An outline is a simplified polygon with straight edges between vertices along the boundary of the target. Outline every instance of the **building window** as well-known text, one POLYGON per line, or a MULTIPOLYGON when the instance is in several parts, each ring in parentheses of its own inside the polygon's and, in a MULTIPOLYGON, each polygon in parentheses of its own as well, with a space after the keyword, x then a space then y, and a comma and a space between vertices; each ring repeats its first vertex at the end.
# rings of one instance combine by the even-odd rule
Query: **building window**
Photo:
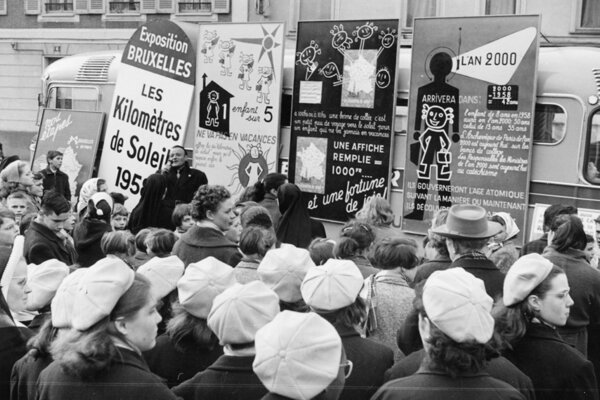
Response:
POLYGON ((140 10, 140 1, 109 1, 109 13, 114 14, 126 14, 130 13, 139 14, 140 10))
POLYGON ((496 15, 517 14, 517 0, 485 0, 485 15, 496 15))
POLYGON ((194 13, 192 14, 205 13, 212 13, 212 2, 210 1, 190 0, 178 1, 178 7, 177 12, 184 14, 194 13))
POLYGON ((73 1, 63 0, 48 0, 44 5, 45 9, 45 13, 49 14, 56 13, 69 13, 69 14, 73 13, 73 1))
POLYGON ((580 0, 580 11, 579 28, 585 28, 600 29, 600 0, 580 0))
POLYGON ((332 11, 332 0, 290 0, 289 14, 287 24, 288 34, 295 35, 298 21, 324 20, 331 19, 332 11))
POLYGON ((412 29, 414 25, 414 18, 419 17, 433 17, 439 15, 438 10, 439 5, 437 0, 406 0, 406 11, 403 15, 405 16, 403 27, 407 29, 412 29))

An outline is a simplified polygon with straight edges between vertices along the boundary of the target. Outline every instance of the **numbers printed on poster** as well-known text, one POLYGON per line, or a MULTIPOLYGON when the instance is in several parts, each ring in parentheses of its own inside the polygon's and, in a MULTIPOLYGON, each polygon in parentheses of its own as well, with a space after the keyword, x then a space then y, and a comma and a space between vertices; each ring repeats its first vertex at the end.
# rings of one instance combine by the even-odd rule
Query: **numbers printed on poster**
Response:
POLYGON ((271 122, 273 119, 273 115, 271 111, 271 108, 272 110, 273 106, 266 106, 264 112, 265 115, 264 120, 266 122, 271 122))
POLYGON ((118 166, 117 169, 117 177, 115 182, 115 186, 119 187, 124 190, 128 190, 135 195, 139 193, 141 186, 142 177, 138 174, 132 174, 130 171, 118 166))
POLYGON ((486 53, 486 60, 485 65, 491 66, 492 65, 496 66, 501 65, 516 65, 517 61, 517 56, 516 52, 509 52, 511 53, 503 52, 497 52, 495 53, 486 53))

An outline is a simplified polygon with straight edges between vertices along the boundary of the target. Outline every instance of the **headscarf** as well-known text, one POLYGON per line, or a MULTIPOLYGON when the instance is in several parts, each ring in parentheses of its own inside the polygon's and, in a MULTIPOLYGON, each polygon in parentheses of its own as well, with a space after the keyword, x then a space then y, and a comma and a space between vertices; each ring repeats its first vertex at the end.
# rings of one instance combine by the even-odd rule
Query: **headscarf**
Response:
POLYGON ((128 226, 132 233, 135 234, 142 229, 150 227, 160 227, 159 222, 161 219, 160 211, 163 205, 163 200, 167 186, 167 180, 165 176, 161 174, 151 174, 145 181, 141 193, 141 197, 139 202, 131 213, 128 226))
POLYGON ((513 218, 508 213, 504 212, 498 212, 493 214, 493 216, 497 216, 501 218, 504 222, 505 224, 505 228, 507 236, 505 241, 514 238, 520 231, 513 218))
POLYGON ((86 181, 82 186, 80 190, 78 203, 77 204, 76 211, 80 214, 83 209, 86 208, 91 197, 93 195, 98 192, 98 182, 99 178, 93 178, 86 181))
POLYGON ((12 162, 5 167, 0 173, 0 180, 2 184, 9 183, 19 183, 21 176, 19 169, 22 162, 24 165, 24 162, 18 160, 12 162))
POLYGON ((279 209, 282 215, 277 230, 277 239, 281 242, 295 245, 296 247, 307 248, 311 240, 311 223, 308 211, 302 197, 302 193, 298 186, 294 184, 288 183, 279 187, 278 192, 279 209))

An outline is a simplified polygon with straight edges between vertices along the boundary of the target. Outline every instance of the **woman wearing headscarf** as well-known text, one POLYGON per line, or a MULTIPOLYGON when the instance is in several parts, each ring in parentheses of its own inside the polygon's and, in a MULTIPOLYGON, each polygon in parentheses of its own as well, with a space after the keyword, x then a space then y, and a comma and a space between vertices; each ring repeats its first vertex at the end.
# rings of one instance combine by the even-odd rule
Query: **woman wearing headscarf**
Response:
POLYGON ((494 312, 498 326, 497 330, 510 345, 503 354, 532 379, 537 400, 582 399, 598 399, 596 380, 592 363, 579 352, 563 341, 558 333, 557 328, 565 325, 574 301, 571 297, 568 277, 563 270, 542 256, 534 253, 519 258, 509 270, 505 278, 502 299, 496 306, 494 312))
POLYGON ((85 217, 76 224, 73 230, 73 238, 77 255, 76 263, 81 267, 87 268, 105 256, 101 248, 101 241, 104 234, 112 231, 110 221, 113 204, 111 196, 104 192, 99 192, 92 195, 89 200, 85 217))
POLYGON ((279 209, 282 215, 276 231, 278 242, 292 244, 297 247, 307 248, 313 239, 319 237, 326 237, 326 233, 322 223, 311 218, 310 217, 300 190, 296 184, 287 183, 280 186, 277 192, 279 204, 279 209))
POLYGON ((71 324, 73 328, 58 337, 50 348, 54 361, 39 375, 37 400, 85 399, 112 400, 119 398, 147 400, 172 399, 176 398, 158 377, 150 372, 140 353, 154 348, 158 323, 161 319, 156 309, 156 302, 151 293, 151 284, 147 279, 131 270, 124 262, 116 258, 104 258, 88 269, 80 282, 73 304, 71 324))
POLYGON ((177 283, 178 303, 174 303, 174 314, 167 324, 166 333, 158 336, 156 347, 143 354, 152 372, 167 380, 168 387, 176 386, 191 378, 197 373, 203 371, 217 360, 224 353, 218 339, 207 324, 207 319, 215 297, 228 288, 233 286, 237 283, 234 276, 234 270, 228 265, 212 257, 208 257, 203 260, 189 265, 185 270, 183 277, 177 283))
POLYGON ((502 226, 502 231, 491 238, 488 244, 486 254, 503 273, 506 273, 510 267, 519 257, 519 252, 512 240, 517 236, 520 231, 515 221, 508 213, 502 212, 494 213, 490 219, 490 220, 498 223, 502 226))
POLYGON ((93 178, 86 181, 82 186, 79 193, 79 197, 78 201, 75 212, 76 211, 79 219, 81 219, 85 216, 90 198, 97 192, 107 192, 108 188, 104 179, 98 178, 93 178))
POLYGON ((165 200, 165 196, 167 188, 167 179, 164 175, 158 174, 151 174, 145 181, 141 193, 140 201, 131 213, 128 226, 132 233, 136 234, 142 229, 150 227, 163 228, 171 230, 175 228, 172 221, 172 215, 173 209, 169 207, 165 200))
POLYGON ((33 174, 28 163, 18 160, 7 165, 0 173, 0 200, 8 202, 8 197, 21 199, 26 204, 26 212, 32 212, 39 211, 39 204, 30 193, 30 189, 34 186, 34 181, 33 174))

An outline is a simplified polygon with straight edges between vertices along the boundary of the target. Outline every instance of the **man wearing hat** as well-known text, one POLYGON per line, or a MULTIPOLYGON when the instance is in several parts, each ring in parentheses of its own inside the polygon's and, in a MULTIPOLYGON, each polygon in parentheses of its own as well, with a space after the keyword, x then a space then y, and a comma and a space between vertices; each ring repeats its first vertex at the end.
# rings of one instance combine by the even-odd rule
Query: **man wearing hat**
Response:
POLYGON ((63 155, 61 152, 54 150, 50 150, 47 154, 47 167, 39 172, 43 175, 43 184, 44 192, 51 190, 54 190, 65 197, 69 202, 71 199, 71 194, 68 176, 63 172, 59 170, 62 165, 63 155))
POLYGON ((460 204, 450 207, 446 223, 438 227, 432 229, 432 232, 446 238, 446 244, 452 262, 449 268, 461 267, 483 281, 487 292, 493 299, 501 295, 504 276, 494 263, 483 254, 482 249, 487 243, 488 239, 501 231, 501 225, 495 222, 488 221, 486 210, 480 206, 464 204, 460 204))

